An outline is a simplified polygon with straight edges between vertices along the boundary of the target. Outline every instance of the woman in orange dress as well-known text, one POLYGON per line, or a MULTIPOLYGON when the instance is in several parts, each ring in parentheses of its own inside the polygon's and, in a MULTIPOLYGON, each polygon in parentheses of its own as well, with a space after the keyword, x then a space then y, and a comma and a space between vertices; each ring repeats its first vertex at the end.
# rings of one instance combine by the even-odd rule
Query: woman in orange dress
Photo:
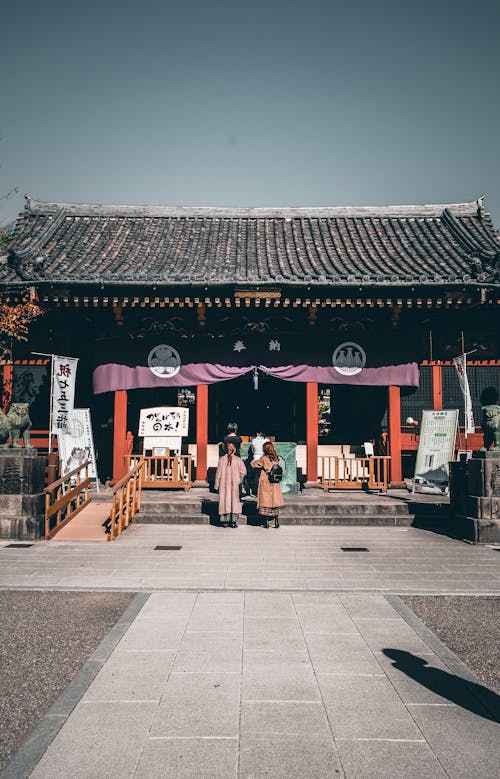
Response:
POLYGON ((251 468, 260 468, 261 470, 258 486, 257 503, 258 511, 263 523, 263 527, 269 528, 269 517, 274 518, 274 527, 279 528, 279 508, 284 505, 284 502, 280 483, 269 483, 268 474, 273 466, 279 464, 279 457, 272 443, 267 441, 263 446, 263 456, 257 460, 250 462, 251 468))

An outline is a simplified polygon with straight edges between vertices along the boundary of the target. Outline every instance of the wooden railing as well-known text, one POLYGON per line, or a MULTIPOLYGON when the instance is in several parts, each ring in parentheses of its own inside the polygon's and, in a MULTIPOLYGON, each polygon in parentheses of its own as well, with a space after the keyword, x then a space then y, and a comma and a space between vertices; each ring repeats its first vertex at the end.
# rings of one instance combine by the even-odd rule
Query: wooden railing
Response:
POLYGON ((376 489, 386 491, 389 483, 389 470, 390 456, 379 456, 356 458, 346 458, 334 456, 324 456, 319 458, 321 462, 321 484, 324 490, 335 489, 376 489))
POLYGON ((141 487, 143 479, 143 473, 145 465, 144 458, 140 457, 137 461, 124 476, 114 486, 112 490, 112 502, 108 520, 104 523, 105 531, 108 537, 107 540, 112 541, 124 531, 133 521, 137 512, 140 510, 141 502, 141 487))
POLYGON ((89 476, 89 470, 90 460, 82 464, 45 488, 45 539, 49 540, 77 514, 90 503, 90 498, 88 493, 91 480, 89 476))
MULTIPOLYGON (((192 459, 191 455, 182 455, 174 454, 172 455, 166 455, 146 456, 143 458, 144 462, 144 470, 142 480, 142 487, 151 489, 172 488, 182 488, 186 491, 190 489, 192 485, 191 472, 191 465, 192 459)), ((140 455, 126 455, 127 467, 130 467, 138 461, 140 455)))

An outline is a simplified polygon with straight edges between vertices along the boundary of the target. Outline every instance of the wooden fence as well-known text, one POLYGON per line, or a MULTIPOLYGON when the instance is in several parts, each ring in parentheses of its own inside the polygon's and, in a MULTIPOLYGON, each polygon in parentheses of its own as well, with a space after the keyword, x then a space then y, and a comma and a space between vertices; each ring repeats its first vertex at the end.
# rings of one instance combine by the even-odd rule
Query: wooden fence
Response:
POLYGON ((325 492, 331 489, 372 489, 386 491, 389 483, 389 472, 390 456, 379 456, 355 458, 346 458, 335 456, 324 456, 319 458, 321 465, 321 484, 325 492))
POLYGON ((136 514, 140 509, 141 503, 141 488, 143 480, 143 473, 145 465, 144 458, 140 457, 131 467, 122 479, 115 484, 112 490, 112 500, 110 512, 108 520, 104 524, 105 530, 108 537, 107 540, 112 541, 124 531, 133 521, 136 514))
MULTIPOLYGON (((186 491, 190 489, 192 485, 191 473, 192 461, 191 455, 166 455, 146 456, 143 458, 144 462, 144 470, 142 480, 142 487, 151 489, 174 488, 182 488, 186 491)), ((129 468, 137 462, 140 457, 140 455, 126 455, 126 461, 129 468)))
POLYGON ((59 530, 63 527, 86 506, 90 503, 89 488, 91 481, 88 470, 91 461, 87 461, 45 488, 45 539, 49 540, 55 536, 59 530))

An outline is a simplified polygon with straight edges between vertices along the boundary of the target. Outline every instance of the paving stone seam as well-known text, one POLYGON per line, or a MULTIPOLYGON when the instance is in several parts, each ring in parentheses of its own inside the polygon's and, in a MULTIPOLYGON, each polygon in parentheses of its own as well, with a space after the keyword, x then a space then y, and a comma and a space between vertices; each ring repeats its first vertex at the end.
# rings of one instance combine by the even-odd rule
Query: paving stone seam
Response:
POLYGON ((386 738, 368 738, 354 738, 340 737, 335 740, 345 742, 382 742, 405 743, 428 743, 423 739, 408 739, 386 738))
POLYGON ((99 645, 58 697, 36 727, 31 732, 20 747, 0 772, 0 779, 24 779, 30 775, 61 729, 117 645, 149 598, 145 593, 137 593, 113 627, 107 633, 99 645), (63 714, 53 713, 62 710, 63 714))
POLYGON ((162 592, 217 593, 226 592, 230 593, 245 592, 321 593, 344 594, 360 594, 401 595, 399 594, 428 596, 437 595, 451 595, 477 597, 498 597, 500 593, 500 587, 496 590, 460 590, 451 588, 431 589, 372 587, 346 587, 342 588, 336 587, 329 588, 325 587, 314 588, 306 587, 243 587, 211 587, 179 585, 179 586, 152 585, 144 586, 97 586, 86 587, 81 585, 69 586, 40 585, 34 586, 19 584, 0 584, 0 590, 55 592, 126 592, 150 594, 162 592))
POLYGON ((241 632, 242 637, 241 646, 241 667, 239 691, 238 731, 238 745, 237 754, 236 777, 240 777, 241 761, 241 740, 242 726, 243 704, 243 680, 245 648, 245 634, 246 616, 246 593, 244 593, 243 598, 242 631, 241 632))
MULTIPOLYGON (((305 635, 295 601, 292 594, 290 596, 302 636, 309 661, 319 694, 322 707, 326 717, 330 734, 332 744, 340 767, 344 777, 348 775, 342 762, 341 756, 336 744, 336 739, 334 734, 333 727, 324 698, 322 689, 319 683, 318 676, 312 661, 309 647, 306 640, 305 635)), ((350 618, 350 615, 343 603, 342 604, 338 598, 341 607, 347 614, 350 618)))
POLYGON ((477 675, 446 645, 436 635, 396 594, 386 594, 385 598, 401 616, 409 626, 429 647, 432 651, 455 675, 463 678, 471 694, 486 710, 500 722, 500 703, 496 706, 492 705, 486 690, 484 696, 482 692, 484 685, 477 675))
POLYGON ((244 702, 248 705, 259 704, 263 703, 282 704, 294 703, 301 704, 315 704, 321 706, 322 702, 317 700, 297 699, 299 700, 291 699, 282 699, 278 700, 274 699, 248 699, 244 702))
POLYGON ((239 740, 239 736, 205 736, 197 735, 195 736, 148 736, 146 737, 148 741, 182 741, 205 740, 211 741, 218 740, 229 740, 234 741, 239 740))
POLYGON ((187 632, 188 625, 198 600, 199 594, 197 594, 193 601, 185 623, 184 629, 180 637, 175 650, 175 655, 170 666, 168 674, 163 684, 163 689, 158 701, 155 701, 156 706, 156 710, 151 719, 148 730, 145 737, 142 749, 139 751, 131 776, 135 776, 136 772, 144 753, 147 743, 156 737, 151 736, 151 731, 156 714, 160 707, 165 694, 168 683, 172 675, 173 670, 180 646, 187 632))

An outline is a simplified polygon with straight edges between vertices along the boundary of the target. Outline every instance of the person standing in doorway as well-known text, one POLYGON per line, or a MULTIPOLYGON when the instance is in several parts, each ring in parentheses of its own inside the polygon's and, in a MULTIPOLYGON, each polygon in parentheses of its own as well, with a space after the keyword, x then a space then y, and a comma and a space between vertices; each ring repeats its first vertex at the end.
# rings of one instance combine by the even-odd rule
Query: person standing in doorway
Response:
POLYGON ((242 441, 241 437, 238 434, 238 425, 233 422, 227 424, 227 432, 219 446, 219 453, 222 457, 227 450, 227 444, 232 443, 235 447, 235 452, 236 456, 240 457, 240 452, 242 441))
POLYGON ((242 510, 242 504, 240 498, 239 491, 240 483, 246 474, 246 468, 241 458, 236 455, 236 450, 235 445, 231 442, 227 442, 226 447, 227 453, 219 459, 215 480, 215 487, 219 492, 219 513, 222 526, 236 528, 238 525, 238 517, 242 510))
POLYGON ((268 475, 274 465, 279 465, 279 457, 272 443, 267 441, 263 446, 263 456, 257 460, 251 462, 251 467, 257 469, 261 469, 258 485, 257 504, 259 514, 261 517, 264 529, 269 527, 269 518, 274 518, 274 527, 279 528, 279 508, 284 505, 280 483, 270 483, 268 475))
MULTIPOLYGON (((260 459, 263 455, 263 447, 265 443, 269 442, 269 439, 265 437, 262 432, 256 430, 256 435, 251 441, 249 449, 249 455, 250 465, 260 459)), ((258 470, 253 470, 249 476, 249 483, 252 494, 257 495, 259 478, 260 474, 258 470)))

